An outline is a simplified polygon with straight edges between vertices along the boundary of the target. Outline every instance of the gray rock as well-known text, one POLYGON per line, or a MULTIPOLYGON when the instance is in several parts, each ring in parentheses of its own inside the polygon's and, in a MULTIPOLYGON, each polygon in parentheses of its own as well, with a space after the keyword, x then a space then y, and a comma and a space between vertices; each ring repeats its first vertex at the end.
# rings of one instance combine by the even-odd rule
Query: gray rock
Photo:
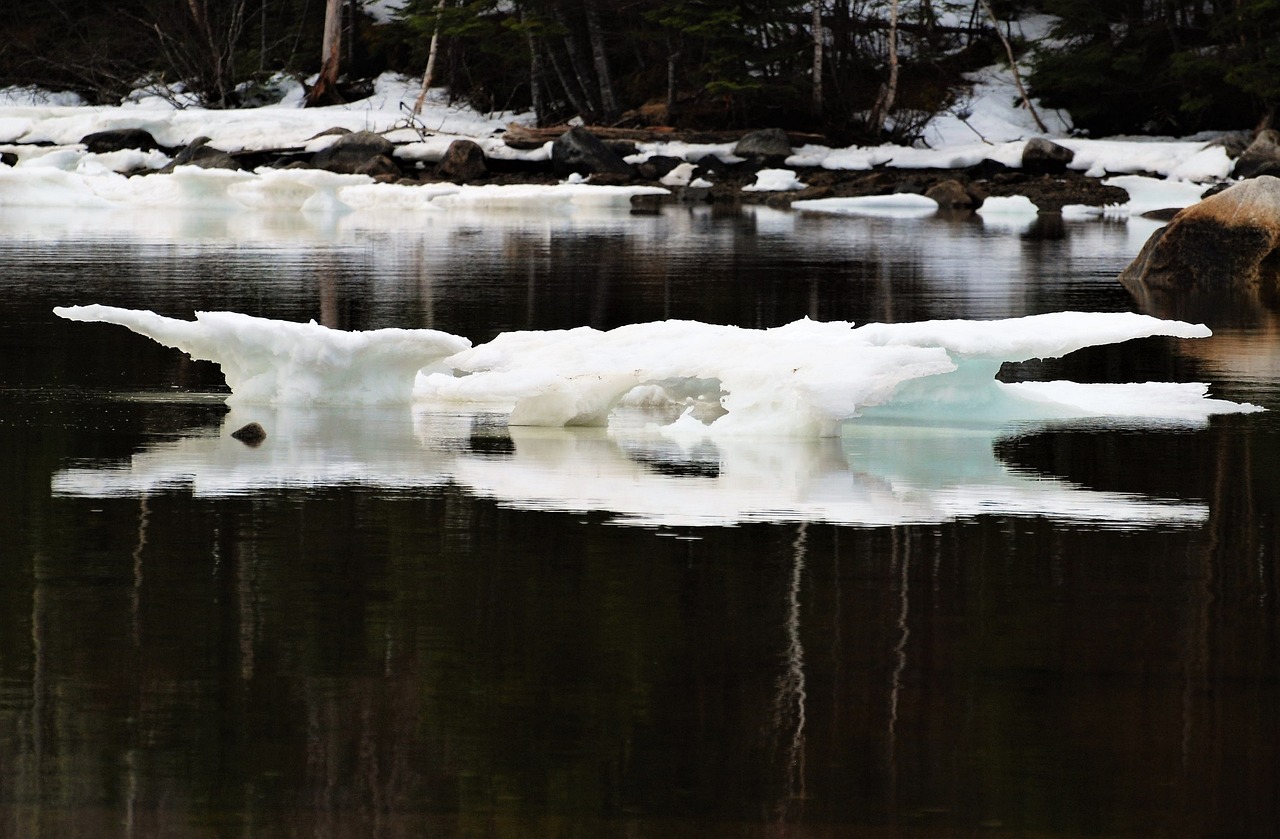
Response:
POLYGON ((345 133, 330 146, 316 153, 312 159, 312 167, 345 174, 353 174, 379 156, 392 157, 394 152, 394 144, 381 135, 367 131, 345 133))
POLYGON ((1041 137, 1034 137, 1026 143, 1021 160, 1023 171, 1029 174, 1059 174, 1065 171, 1074 158, 1073 151, 1041 137))
POLYGON ((489 174, 484 150, 475 142, 468 140, 455 140, 450 145, 436 167, 436 175, 442 179, 458 183, 467 183, 482 179, 489 174))
POLYGON ((792 147, 786 132, 778 128, 771 128, 745 134, 735 145, 732 153, 757 165, 774 164, 782 163, 792 152, 792 147))
POLYGON ((574 127, 555 140, 552 145, 552 165, 554 173, 561 177, 576 173, 581 175, 608 174, 631 177, 634 171, 625 161, 597 138, 582 127, 574 127))
POLYGON ((95 132, 84 136, 81 140, 89 153, 106 153, 129 149, 135 149, 146 151, 158 149, 159 145, 152 135, 146 130, 137 128, 126 128, 95 132))
POLYGON ((202 136, 197 138, 179 152, 177 156, 166 166, 157 171, 162 174, 170 173, 178 166, 192 165, 204 168, 237 170, 242 168, 238 161, 228 153, 207 145, 211 138, 202 136))
POLYGON ((1260 132, 1254 140, 1240 155, 1236 160, 1232 172, 1232 176, 1239 179, 1246 179, 1264 175, 1280 176, 1280 132, 1272 128, 1260 132))
POLYGON ((19 159, 18 155, 16 153, 8 152, 0 152, 0 165, 9 166, 11 167, 16 165, 19 159))
POLYGON ((1280 298, 1280 178, 1263 175, 1237 184, 1179 212, 1168 225, 1154 232, 1132 263, 1121 273, 1119 280, 1147 311, 1170 311, 1167 298, 1181 295, 1250 294, 1269 304, 1280 298))

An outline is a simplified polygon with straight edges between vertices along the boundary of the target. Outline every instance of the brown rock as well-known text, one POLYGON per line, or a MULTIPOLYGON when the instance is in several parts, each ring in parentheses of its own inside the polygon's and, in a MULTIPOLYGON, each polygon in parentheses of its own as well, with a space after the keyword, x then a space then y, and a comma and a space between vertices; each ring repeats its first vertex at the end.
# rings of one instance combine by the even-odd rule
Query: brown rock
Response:
POLYGON ((455 140, 450 145, 436 167, 436 175, 442 179, 458 183, 469 183, 483 178, 489 173, 483 148, 471 140, 455 140))
POLYGON ((953 179, 946 179, 936 183, 924 192, 925 196, 937 202, 941 209, 961 209, 974 207, 977 202, 964 185, 960 181, 953 179))
POLYGON ((231 437, 238 440, 251 447, 257 447, 264 441, 267 435, 262 426, 256 422, 251 422, 231 433, 231 437))
POLYGON ((1268 303, 1280 297, 1280 177, 1260 176, 1242 182, 1180 211, 1168 225, 1153 233, 1135 260, 1121 273, 1119 280, 1147 310, 1169 311, 1168 298, 1182 296, 1192 297, 1246 293, 1268 303))

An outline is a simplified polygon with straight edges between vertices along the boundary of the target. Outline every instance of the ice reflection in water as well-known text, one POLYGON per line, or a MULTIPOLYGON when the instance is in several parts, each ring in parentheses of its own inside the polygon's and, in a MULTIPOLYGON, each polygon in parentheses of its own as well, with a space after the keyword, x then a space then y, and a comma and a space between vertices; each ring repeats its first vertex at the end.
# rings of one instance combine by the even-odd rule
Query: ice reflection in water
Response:
POLYGON ((930 427, 849 423, 842 439, 733 439, 679 443, 655 433, 610 431, 603 429, 487 428, 483 417, 401 409, 237 409, 226 415, 221 432, 152 445, 123 464, 108 462, 62 469, 52 477, 55 495, 91 497, 138 495, 188 488, 197 497, 237 496, 274 490, 353 485, 403 491, 454 483, 472 495, 520 509, 610 513, 614 523, 652 527, 720 526, 754 522, 821 522, 862 526, 937 523, 987 514, 1048 517, 1052 520, 1128 526, 1201 524, 1208 512, 1202 503, 1092 490, 1069 482, 1008 467, 996 458, 992 444, 1007 431, 994 427, 930 427), (229 434, 249 421, 261 422, 269 436, 259 447, 247 447, 229 434), (512 445, 508 453, 493 444, 506 436, 512 445), (472 445, 475 428, 488 443, 472 445))

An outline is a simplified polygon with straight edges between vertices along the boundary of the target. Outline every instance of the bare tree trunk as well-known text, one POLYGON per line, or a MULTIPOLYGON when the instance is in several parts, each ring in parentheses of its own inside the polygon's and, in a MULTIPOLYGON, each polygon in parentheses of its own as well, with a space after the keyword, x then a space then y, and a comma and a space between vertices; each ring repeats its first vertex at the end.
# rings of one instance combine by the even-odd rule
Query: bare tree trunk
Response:
POLYGON ((669 126, 673 120, 673 115, 677 106, 678 95, 677 88, 677 70, 681 52, 672 41, 672 36, 668 34, 667 85, 666 110, 666 122, 669 126))
MULTIPOLYGON (((542 56, 532 32, 526 28, 526 36, 530 59, 530 86, 531 102, 535 116, 535 125, 541 127, 545 124, 547 116, 547 106, 543 95, 546 84, 542 56)), ((521 22, 525 23, 525 14, 522 7, 521 12, 521 22)))
POLYGON ((883 131, 884 121, 892 110, 896 97, 899 70, 897 37, 899 0, 892 0, 890 7, 890 23, 888 37, 888 52, 889 72, 887 82, 881 87, 872 111, 870 124, 877 131, 883 131))
POLYGON ((341 61, 341 29, 343 0, 326 0, 326 6, 322 45, 322 61, 320 73, 316 83, 307 94, 306 105, 311 106, 334 103, 341 100, 337 87, 341 61))
POLYGON ((564 69, 561 63, 557 58, 554 50, 547 46, 547 54, 563 91, 571 106, 580 114, 586 114, 590 112, 589 103, 584 100, 577 89, 574 81, 564 69))
POLYGON ((823 74, 825 31, 823 27, 822 4, 821 0, 814 0, 812 11, 813 61, 812 66, 812 106, 815 115, 821 115, 824 107, 823 96, 823 74))
POLYGON ((572 27, 559 3, 552 3, 552 11, 556 21, 565 32, 564 41, 566 51, 569 57, 570 65, 579 83, 587 107, 580 115, 589 122, 594 122, 601 111, 596 99, 588 66, 583 57, 572 27))
POLYGON ((599 85, 601 104, 605 121, 612 122, 618 115, 619 111, 613 89, 607 54, 597 6, 600 0, 584 0, 585 17, 597 80, 599 85))
POLYGON ((1024 87, 1011 43, 1001 30, 1000 25, 987 0, 979 0, 983 9, 994 28, 1005 49, 1013 76, 1022 101, 1031 115, 1039 131, 1043 133, 1048 133, 1048 129, 1041 119, 1024 87))
POLYGON ((436 9, 437 15, 430 44, 428 58, 422 81, 420 92, 415 102, 413 109, 413 114, 420 114, 433 79, 435 65, 437 60, 440 29, 440 16, 445 8, 445 0, 439 0, 436 9))

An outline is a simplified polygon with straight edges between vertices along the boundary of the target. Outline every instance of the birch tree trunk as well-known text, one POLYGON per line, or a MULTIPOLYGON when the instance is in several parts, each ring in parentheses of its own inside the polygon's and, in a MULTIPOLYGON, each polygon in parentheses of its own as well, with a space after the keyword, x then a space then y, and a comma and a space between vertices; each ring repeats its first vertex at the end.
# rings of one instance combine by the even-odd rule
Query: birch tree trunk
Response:
POLYGON ((439 0, 436 9, 437 15, 429 48, 428 60, 423 75, 420 92, 414 104, 413 111, 415 115, 420 114, 424 105, 430 87, 433 80, 435 66, 437 59, 441 20, 440 15, 444 12, 446 0, 439 0))
POLYGON ((892 110, 896 97, 899 70, 897 37, 899 0, 892 0, 890 7, 890 23, 888 35, 888 79, 881 88, 873 108, 870 121, 872 127, 877 131, 883 131, 885 120, 892 110))
POLYGON ((316 83, 307 94, 306 105, 313 106, 340 101, 337 85, 341 61, 341 32, 343 0, 326 0, 326 6, 322 45, 322 61, 320 73, 316 83))
POLYGON ((999 23, 992 10, 987 0, 978 0, 994 28, 1005 49, 1018 91, 1023 103, 1031 115, 1039 131, 1043 133, 1048 133, 1048 129, 1040 117, 1025 89, 1020 75, 1011 43, 1001 30, 999 23))

